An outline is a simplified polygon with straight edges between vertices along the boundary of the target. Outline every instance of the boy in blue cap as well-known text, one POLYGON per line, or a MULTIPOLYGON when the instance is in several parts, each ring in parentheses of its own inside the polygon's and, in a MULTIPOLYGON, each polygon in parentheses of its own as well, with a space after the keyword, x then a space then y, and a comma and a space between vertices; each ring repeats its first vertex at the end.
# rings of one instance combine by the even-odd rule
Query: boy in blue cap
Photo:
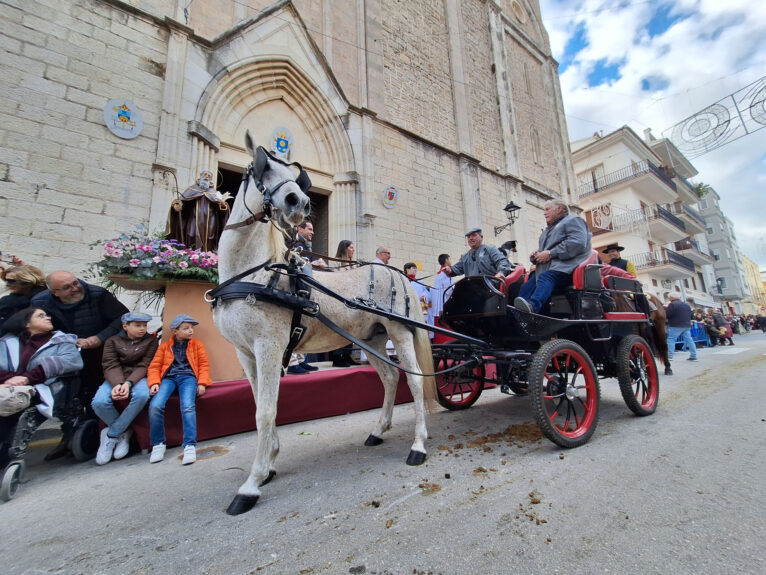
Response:
POLYGON ((149 407, 150 423, 150 440, 152 447, 149 463, 156 463, 163 460, 166 448, 165 442, 164 415, 165 405, 174 391, 178 389, 183 427, 183 466, 196 462, 196 396, 202 396, 212 382, 209 371, 208 357, 202 342, 192 338, 197 320, 185 314, 178 314, 171 322, 172 337, 160 345, 149 367, 148 376, 149 391, 153 397, 149 407))
POLYGON ((147 332, 148 323, 153 317, 143 313, 130 312, 121 315, 122 331, 106 340, 103 352, 102 365, 106 381, 98 389, 91 404, 95 413, 108 426, 102 430, 100 444, 96 457, 96 464, 103 465, 113 459, 123 459, 128 453, 132 431, 128 427, 149 401, 149 389, 147 383, 147 370, 154 356, 158 346, 157 337, 147 332), (120 414, 115 407, 114 402, 129 399, 130 403, 120 414))

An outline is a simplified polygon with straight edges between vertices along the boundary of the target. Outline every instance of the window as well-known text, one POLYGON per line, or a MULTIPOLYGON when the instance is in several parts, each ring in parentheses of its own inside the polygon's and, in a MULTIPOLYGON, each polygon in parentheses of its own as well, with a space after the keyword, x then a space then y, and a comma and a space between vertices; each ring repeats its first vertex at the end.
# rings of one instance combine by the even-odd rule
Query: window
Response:
POLYGON ((711 250, 711 255, 716 259, 714 260, 719 261, 719 257, 718 250, 711 250))
POLYGON ((720 285, 721 289, 727 289, 727 279, 724 277, 720 278, 718 278, 720 285))
POLYGON ((709 227, 707 229, 706 227, 706 232, 708 235, 712 235, 713 233, 713 228, 709 227))
POLYGON ((658 283, 656 279, 652 279, 652 285, 655 287, 659 286, 658 285, 658 283))
POLYGON ((685 288, 689 289, 690 287, 690 285, 688 279, 683 279, 685 288))
POLYGON ((701 210, 703 210, 707 209, 708 205, 707 200, 703 199, 699 201, 699 206, 701 210))
POLYGON ((542 165, 542 157, 540 141, 539 135, 537 129, 533 125, 531 132, 531 142, 533 157, 535 164, 542 165))
POLYGON ((729 249, 727 248, 725 249, 726 253, 727 260, 731 260, 731 253, 729 249))

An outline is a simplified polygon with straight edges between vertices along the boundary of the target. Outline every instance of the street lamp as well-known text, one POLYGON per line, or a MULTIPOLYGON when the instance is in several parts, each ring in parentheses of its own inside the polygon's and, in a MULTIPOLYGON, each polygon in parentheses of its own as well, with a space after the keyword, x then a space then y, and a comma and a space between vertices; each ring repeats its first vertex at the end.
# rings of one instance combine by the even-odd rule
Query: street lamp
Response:
POLYGON ((503 211, 506 212, 508 219, 508 223, 501 226, 495 226, 494 229, 495 236, 499 235, 503 230, 513 225, 517 218, 521 207, 516 205, 512 200, 503 209, 503 211))

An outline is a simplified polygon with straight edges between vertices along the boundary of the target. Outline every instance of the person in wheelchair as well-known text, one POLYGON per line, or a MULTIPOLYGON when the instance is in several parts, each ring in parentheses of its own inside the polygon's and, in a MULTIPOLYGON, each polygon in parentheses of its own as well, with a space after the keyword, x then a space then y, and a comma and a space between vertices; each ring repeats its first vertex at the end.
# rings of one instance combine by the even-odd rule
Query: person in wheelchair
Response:
MULTIPOLYGON (((75 335, 54 331, 50 316, 40 308, 30 307, 14 313, 3 325, 4 336, 0 340, 0 388, 3 392, 0 397, 6 400, 0 402, 7 408, 12 396, 18 398, 19 394, 26 394, 28 399, 15 404, 18 411, 8 413, 14 409, 5 409, 0 417, 0 468, 5 467, 12 455, 9 450, 14 429, 26 407, 36 404, 40 414, 49 418, 53 416, 53 409, 57 402, 65 402, 67 397, 65 378, 79 372, 83 365, 80 352, 75 343, 77 339, 75 335)), ((44 420, 41 416, 38 424, 44 420)))

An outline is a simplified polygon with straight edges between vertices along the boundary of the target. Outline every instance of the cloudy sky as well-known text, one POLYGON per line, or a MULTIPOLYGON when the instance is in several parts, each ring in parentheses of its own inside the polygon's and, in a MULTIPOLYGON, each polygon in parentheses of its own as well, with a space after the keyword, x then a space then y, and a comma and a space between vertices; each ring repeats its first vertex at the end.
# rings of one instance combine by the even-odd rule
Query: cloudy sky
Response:
MULTIPOLYGON (((657 138, 678 123, 766 76, 766 0, 540 0, 544 23, 549 34, 553 53, 558 62, 570 140, 587 137, 600 130, 605 134, 627 124, 640 135, 649 127, 657 138)), ((766 129, 760 129, 691 160, 700 173, 691 181, 709 183, 719 193, 724 213, 734 222, 738 243, 743 253, 766 269, 766 129)), ((757 95, 756 115, 762 120, 766 117, 763 100, 766 90, 757 95)), ((761 126, 746 115, 747 126, 761 126)), ((743 101, 753 102, 752 93, 749 99, 742 94, 743 101)))

